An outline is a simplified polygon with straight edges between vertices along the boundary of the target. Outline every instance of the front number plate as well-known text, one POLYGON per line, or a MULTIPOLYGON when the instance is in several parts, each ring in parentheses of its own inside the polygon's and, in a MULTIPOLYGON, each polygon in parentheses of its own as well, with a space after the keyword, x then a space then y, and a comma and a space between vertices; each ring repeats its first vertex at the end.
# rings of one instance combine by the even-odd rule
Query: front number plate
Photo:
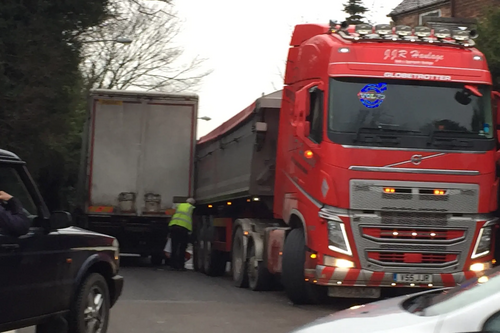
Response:
POLYGON ((350 298, 380 298, 381 292, 380 288, 376 287, 375 288, 371 287, 328 287, 328 293, 329 297, 350 298))
POLYGON ((398 283, 413 283, 424 284, 428 284, 433 282, 432 275, 433 274, 394 274, 394 281, 398 283))

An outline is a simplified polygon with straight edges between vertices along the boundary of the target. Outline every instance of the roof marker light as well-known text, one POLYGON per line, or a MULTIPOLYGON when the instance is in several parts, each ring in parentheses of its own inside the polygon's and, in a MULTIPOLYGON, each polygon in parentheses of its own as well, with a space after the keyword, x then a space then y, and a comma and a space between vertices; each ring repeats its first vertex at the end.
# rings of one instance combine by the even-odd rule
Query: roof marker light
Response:
POLYGON ((454 30, 452 34, 452 38, 458 41, 468 41, 470 38, 470 31, 464 30, 454 30))
POLYGON ((384 36, 392 33, 392 26, 389 24, 380 24, 375 26, 375 33, 381 36, 384 36))
POLYGON ((435 37, 436 37, 439 39, 444 39, 449 38, 451 37, 451 33, 449 29, 445 28, 436 28, 434 32, 435 37))
POLYGON ((432 32, 430 28, 428 27, 423 26, 419 26, 415 28, 415 35, 420 38, 429 37, 430 37, 432 32))
POLYGON ((398 36, 402 37, 406 36, 410 36, 412 33, 412 28, 409 26, 404 25, 400 25, 395 28, 395 32, 398 36))
POLYGON ((350 49, 345 47, 341 48, 339 48, 338 52, 341 53, 349 53, 350 51, 350 49))
POLYGON ((477 55, 476 54, 473 58, 473 60, 480 61, 484 60, 483 59, 481 56, 477 55))
POLYGON ((356 33, 357 33, 362 36, 365 35, 371 34, 373 30, 373 28, 371 25, 367 24, 358 24, 355 29, 356 33))

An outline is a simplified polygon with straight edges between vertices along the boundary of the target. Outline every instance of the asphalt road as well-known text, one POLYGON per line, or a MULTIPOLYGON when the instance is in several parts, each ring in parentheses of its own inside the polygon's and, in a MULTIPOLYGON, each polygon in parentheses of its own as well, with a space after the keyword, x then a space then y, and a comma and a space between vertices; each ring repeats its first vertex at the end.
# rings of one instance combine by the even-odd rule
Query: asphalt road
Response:
MULTIPOLYGON (((322 306, 294 306, 289 303, 284 293, 280 291, 266 292, 255 292, 234 287, 230 278, 212 278, 193 271, 178 272, 151 267, 147 261, 134 257, 123 257, 121 261, 121 273, 125 279, 124 291, 119 301, 112 310, 108 333, 153 333, 230 332, 246 333, 255 332, 288 332, 315 319, 352 305, 350 301, 322 306)), ((34 328, 19 330, 19 333, 34 333, 34 328)))

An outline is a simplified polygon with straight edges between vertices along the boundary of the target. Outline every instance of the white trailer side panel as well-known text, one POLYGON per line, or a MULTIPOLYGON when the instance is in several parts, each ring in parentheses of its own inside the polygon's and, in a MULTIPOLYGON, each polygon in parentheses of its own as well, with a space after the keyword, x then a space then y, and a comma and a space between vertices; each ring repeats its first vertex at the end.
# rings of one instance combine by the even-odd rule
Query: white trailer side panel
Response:
POLYGON ((96 100, 93 117, 93 141, 91 145, 91 167, 89 180, 91 187, 90 192, 91 196, 90 200, 91 206, 118 206, 118 194, 122 192, 136 192, 138 172, 138 166, 141 150, 140 144, 141 138, 141 112, 138 112, 138 105, 125 102, 117 105, 103 104, 96 100))
POLYGON ((172 208, 174 196, 187 197, 192 195, 193 180, 194 148, 196 136, 197 106, 197 96, 185 94, 168 94, 99 90, 94 90, 91 101, 92 106, 88 163, 88 207, 119 207, 118 195, 123 192, 132 192, 136 194, 135 211, 140 216, 145 209, 145 194, 152 193, 161 196, 160 213, 164 214, 166 210, 172 208))
POLYGON ((192 136, 193 120, 196 122, 194 105, 165 105, 147 105, 147 121, 143 149, 141 178, 138 187, 140 193, 159 193, 162 199, 161 204, 163 210, 167 209, 172 207, 172 200, 174 196, 191 196, 191 175, 193 171, 193 164, 192 157, 194 140, 192 136))

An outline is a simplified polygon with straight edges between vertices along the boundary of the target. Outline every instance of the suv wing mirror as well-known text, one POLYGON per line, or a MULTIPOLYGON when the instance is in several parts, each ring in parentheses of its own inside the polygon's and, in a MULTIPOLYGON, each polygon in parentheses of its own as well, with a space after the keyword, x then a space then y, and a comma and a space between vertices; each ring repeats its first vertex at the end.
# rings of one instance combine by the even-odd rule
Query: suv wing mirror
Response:
POLYGON ((52 230, 55 230, 65 228, 72 226, 72 217, 70 213, 63 211, 56 211, 51 214, 50 219, 50 226, 52 230))

